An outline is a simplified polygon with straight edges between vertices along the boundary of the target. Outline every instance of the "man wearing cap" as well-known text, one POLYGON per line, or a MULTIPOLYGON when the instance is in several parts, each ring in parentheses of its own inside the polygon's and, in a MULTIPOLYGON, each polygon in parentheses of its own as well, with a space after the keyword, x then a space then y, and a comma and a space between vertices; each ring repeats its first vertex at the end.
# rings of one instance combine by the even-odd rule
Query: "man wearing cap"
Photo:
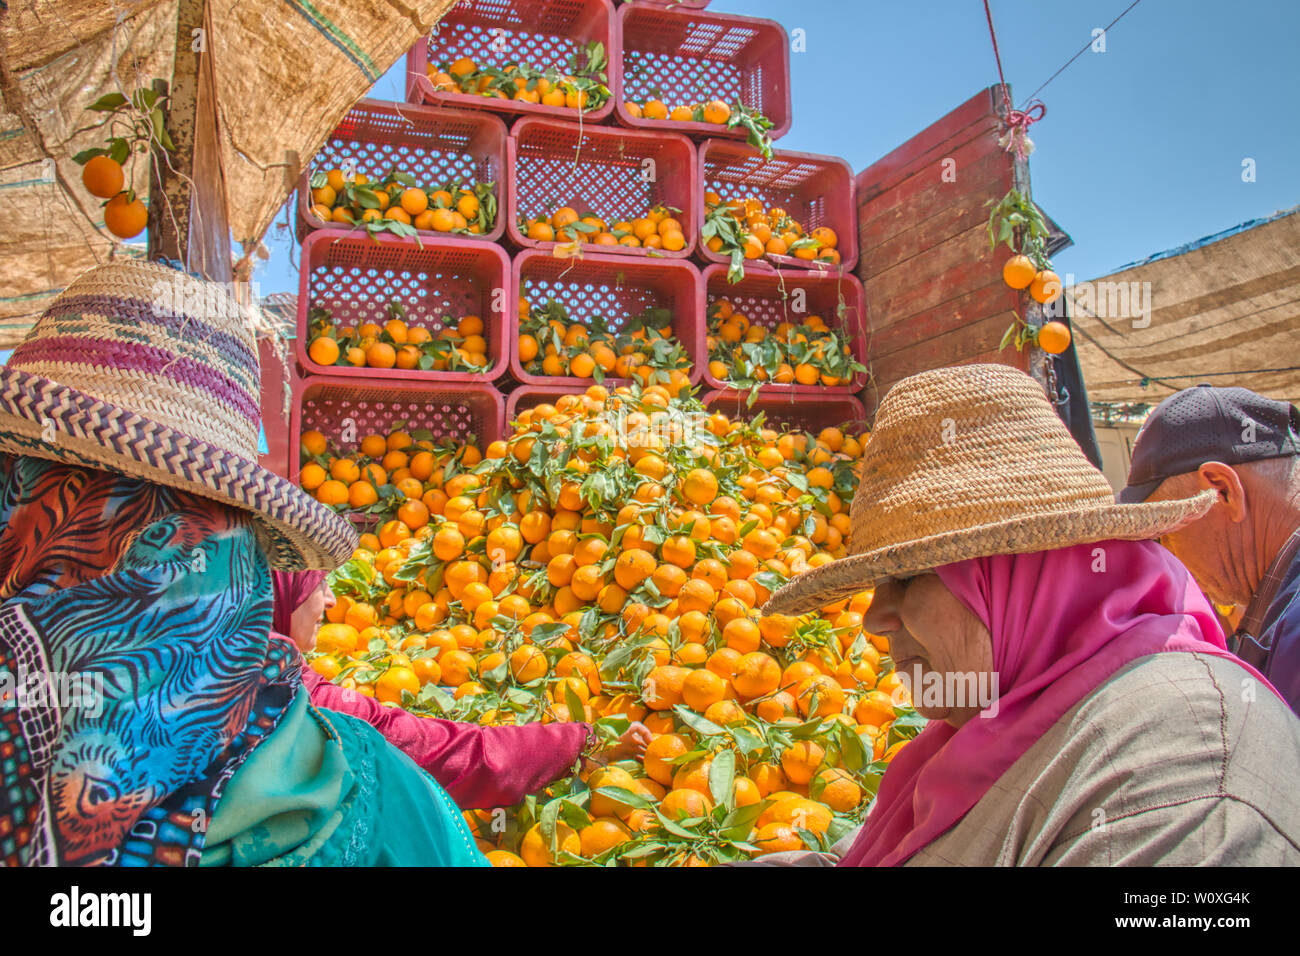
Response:
POLYGON ((1272 682, 1295 712, 1300 713, 1300 460, 1300 411, 1294 406, 1239 387, 1212 387, 1204 383, 1167 397, 1151 414, 1136 438, 1126 488, 1118 495, 1121 503, 1170 501, 1209 488, 1217 493, 1217 502, 1206 515, 1160 538, 1163 544, 1185 564, 1203 590, 1215 603, 1240 605, 1246 610, 1230 647, 1272 682))

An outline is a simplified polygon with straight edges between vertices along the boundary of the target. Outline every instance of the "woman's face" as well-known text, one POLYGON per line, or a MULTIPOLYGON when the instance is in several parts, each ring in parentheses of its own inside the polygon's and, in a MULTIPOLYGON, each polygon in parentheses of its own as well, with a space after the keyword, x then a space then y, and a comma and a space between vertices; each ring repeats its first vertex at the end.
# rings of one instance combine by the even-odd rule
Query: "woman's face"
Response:
POLYGON ((994 670, 991 636, 980 620, 961 603, 933 572, 925 572, 905 580, 889 579, 876 587, 873 601, 863 621, 864 630, 889 637, 891 654, 900 677, 908 683, 917 711, 929 719, 942 720, 958 728, 982 710, 977 702, 942 699, 938 704, 926 688, 937 687, 950 688, 955 684, 944 675, 977 674, 994 670))
POLYGON ((325 611, 335 605, 335 598, 326 580, 322 580, 318 588, 310 594, 304 602, 292 613, 290 621, 290 637, 304 654, 315 646, 317 626, 325 611))

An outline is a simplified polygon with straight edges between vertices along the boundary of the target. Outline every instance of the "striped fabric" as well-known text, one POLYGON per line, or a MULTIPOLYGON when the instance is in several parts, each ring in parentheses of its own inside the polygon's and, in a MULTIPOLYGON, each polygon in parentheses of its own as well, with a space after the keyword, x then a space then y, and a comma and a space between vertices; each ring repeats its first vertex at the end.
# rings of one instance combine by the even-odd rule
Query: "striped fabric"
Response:
POLYGON ((52 303, 0 373, 0 451, 119 471, 252 510, 273 567, 331 569, 346 560, 357 543, 352 525, 289 482, 256 464, 260 426, 260 376, 253 327, 234 300, 220 287, 156 263, 116 261, 80 276, 52 303))

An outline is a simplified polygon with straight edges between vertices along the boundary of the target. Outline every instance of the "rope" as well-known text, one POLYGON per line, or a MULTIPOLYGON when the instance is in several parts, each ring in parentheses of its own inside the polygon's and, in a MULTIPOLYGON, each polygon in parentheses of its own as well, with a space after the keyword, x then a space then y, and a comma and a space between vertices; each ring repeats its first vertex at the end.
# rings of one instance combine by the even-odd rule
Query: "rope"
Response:
POLYGON ((1021 162, 1026 158, 1031 147, 1028 144, 1028 132, 1029 126, 1045 117, 1045 105, 1031 97, 1023 110, 1013 108, 1009 95, 988 0, 983 0, 985 12, 998 70, 1008 136, 1005 148, 1009 151, 1014 148, 1021 162))
MULTIPOLYGON (((1031 103, 1034 97, 1093 45, 1094 40, 1090 40, 1061 67, 1032 93, 1029 99, 1031 103)), ((1131 4, 1103 29, 1103 33, 1107 32, 1142 0, 1134 0, 1131 4)), ((985 4, 986 10, 988 5, 986 0, 985 4)), ((996 51, 996 40, 995 42, 995 53, 996 51)))

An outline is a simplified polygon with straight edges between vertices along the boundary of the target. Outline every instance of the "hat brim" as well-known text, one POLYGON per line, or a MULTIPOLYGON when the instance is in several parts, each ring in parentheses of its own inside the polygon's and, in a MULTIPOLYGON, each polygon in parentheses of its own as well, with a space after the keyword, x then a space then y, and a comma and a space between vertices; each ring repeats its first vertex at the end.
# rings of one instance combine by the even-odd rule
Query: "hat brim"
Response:
POLYGON ((1116 499, 1118 503, 1127 504, 1144 503, 1166 479, 1162 478, 1157 478, 1149 482, 1127 486, 1121 490, 1116 499))
POLYGON ((18 370, 4 369, 0 371, 0 452, 30 456, 125 474, 202 496, 251 513, 262 535, 270 567, 280 570, 331 570, 347 560, 357 545, 357 533, 351 523, 305 493, 295 485, 249 459, 197 439, 138 414, 49 379, 18 370))
POLYGON ((1217 498, 1212 490, 1204 490, 1191 498, 1145 504, 1117 504, 1057 513, 1036 514, 934 535, 843 558, 803 573, 774 593, 761 610, 765 614, 801 614, 846 599, 888 577, 912 574, 964 560, 1006 554, 1029 553, 1104 540, 1145 540, 1157 538, 1206 514, 1217 498))

